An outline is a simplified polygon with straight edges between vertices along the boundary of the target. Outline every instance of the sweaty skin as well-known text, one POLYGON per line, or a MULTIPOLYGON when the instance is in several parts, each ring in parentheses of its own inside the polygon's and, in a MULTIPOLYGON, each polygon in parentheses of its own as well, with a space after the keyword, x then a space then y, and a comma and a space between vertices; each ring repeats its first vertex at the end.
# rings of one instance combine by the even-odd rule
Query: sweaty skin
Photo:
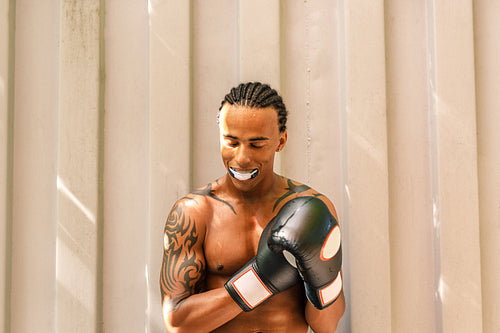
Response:
POLYGON ((326 203, 332 214, 337 218, 333 204, 325 197, 307 186, 275 174, 273 170, 274 154, 281 150, 286 142, 286 132, 279 132, 277 126, 277 116, 274 108, 250 109, 246 107, 225 105, 221 113, 220 131, 222 160, 228 172, 222 177, 211 183, 186 195, 174 205, 165 226, 164 241, 164 253, 160 281, 165 325, 169 332, 277 332, 306 333, 309 325, 318 333, 334 331, 344 311, 345 305, 343 294, 329 307, 323 310, 316 310, 305 298, 303 285, 299 284, 274 296, 252 311, 244 312, 232 299, 224 288, 224 283, 240 268, 255 256, 262 231, 287 201, 299 196, 316 196, 326 203), (254 177, 236 177, 230 173, 230 168, 242 174, 255 173, 254 177))

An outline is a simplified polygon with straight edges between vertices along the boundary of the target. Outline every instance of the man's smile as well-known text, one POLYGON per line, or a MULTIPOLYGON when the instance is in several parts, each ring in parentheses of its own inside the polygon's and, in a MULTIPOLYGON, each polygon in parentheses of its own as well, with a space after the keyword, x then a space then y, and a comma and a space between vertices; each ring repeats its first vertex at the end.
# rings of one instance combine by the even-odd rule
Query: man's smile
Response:
POLYGON ((229 174, 234 178, 238 180, 243 181, 255 178, 258 174, 258 170, 257 168, 252 170, 246 171, 238 171, 230 167, 229 168, 229 174))

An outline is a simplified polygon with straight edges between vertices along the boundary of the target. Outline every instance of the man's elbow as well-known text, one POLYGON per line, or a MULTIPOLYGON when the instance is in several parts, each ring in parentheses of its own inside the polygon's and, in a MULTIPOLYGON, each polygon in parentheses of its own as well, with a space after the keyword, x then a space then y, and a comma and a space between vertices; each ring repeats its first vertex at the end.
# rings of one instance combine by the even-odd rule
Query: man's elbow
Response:
POLYGON ((188 331, 186 329, 185 331, 182 327, 173 325, 166 320, 164 320, 166 331, 169 333, 183 333, 188 331))
POLYGON ((166 329, 168 333, 182 333, 190 331, 185 329, 184 329, 182 325, 182 322, 178 317, 173 309, 172 305, 169 301, 164 301, 163 304, 162 309, 164 324, 166 329))
POLYGON ((193 332, 190 329, 185 327, 180 321, 175 318, 176 316, 171 313, 163 316, 164 322, 165 327, 168 333, 180 333, 193 332))

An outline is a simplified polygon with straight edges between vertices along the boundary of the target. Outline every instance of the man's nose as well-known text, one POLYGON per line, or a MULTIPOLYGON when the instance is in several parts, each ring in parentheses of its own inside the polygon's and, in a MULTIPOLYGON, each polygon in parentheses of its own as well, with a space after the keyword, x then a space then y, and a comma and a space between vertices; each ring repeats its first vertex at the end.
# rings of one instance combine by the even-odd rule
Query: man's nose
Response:
POLYGON ((250 149, 249 149, 244 145, 240 145, 237 150, 235 158, 236 161, 240 167, 245 167, 250 163, 251 159, 251 154, 250 149))

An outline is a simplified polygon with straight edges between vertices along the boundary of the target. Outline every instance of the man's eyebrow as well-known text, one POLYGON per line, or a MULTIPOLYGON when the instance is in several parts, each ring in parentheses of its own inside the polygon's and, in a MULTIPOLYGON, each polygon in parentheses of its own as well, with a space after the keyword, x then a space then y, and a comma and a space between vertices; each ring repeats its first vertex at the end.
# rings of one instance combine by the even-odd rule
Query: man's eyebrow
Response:
POLYGON ((252 138, 248 140, 250 141, 260 141, 269 140, 269 138, 265 137, 255 137, 257 138, 252 138))
MULTIPOLYGON (((254 138, 250 138, 249 140, 250 142, 259 141, 265 141, 270 139, 267 137, 256 137, 254 138)), ((222 135, 226 138, 237 140, 239 138, 233 135, 228 134, 224 134, 222 135)))

